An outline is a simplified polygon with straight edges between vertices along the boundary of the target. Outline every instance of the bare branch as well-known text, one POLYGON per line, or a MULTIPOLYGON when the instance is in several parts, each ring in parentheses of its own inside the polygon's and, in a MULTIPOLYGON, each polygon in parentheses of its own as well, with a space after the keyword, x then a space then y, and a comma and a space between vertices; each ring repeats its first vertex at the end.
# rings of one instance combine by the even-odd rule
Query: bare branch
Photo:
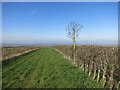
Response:
POLYGON ((70 23, 66 29, 67 33, 67 37, 73 40, 74 44, 74 48, 75 46, 75 42, 79 35, 79 32, 83 26, 82 24, 78 24, 74 21, 72 22, 70 22, 70 23))

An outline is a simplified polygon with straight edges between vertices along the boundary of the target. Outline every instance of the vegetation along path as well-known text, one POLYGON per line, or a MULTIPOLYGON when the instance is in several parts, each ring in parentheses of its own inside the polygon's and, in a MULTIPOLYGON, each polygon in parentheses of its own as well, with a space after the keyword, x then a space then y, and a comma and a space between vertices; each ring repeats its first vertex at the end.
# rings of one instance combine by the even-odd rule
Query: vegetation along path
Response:
POLYGON ((12 60, 7 61, 3 62, 3 67, 2 80, 3 88, 8 88, 6 87, 13 88, 19 88, 17 87, 26 88, 71 88, 91 88, 89 87, 95 88, 99 88, 103 85, 99 84, 101 83, 97 84, 96 81, 91 78, 81 70, 75 67, 67 60, 63 58, 63 56, 58 53, 58 52, 51 48, 41 48, 41 49, 28 53, 28 54, 17 57, 12 60))

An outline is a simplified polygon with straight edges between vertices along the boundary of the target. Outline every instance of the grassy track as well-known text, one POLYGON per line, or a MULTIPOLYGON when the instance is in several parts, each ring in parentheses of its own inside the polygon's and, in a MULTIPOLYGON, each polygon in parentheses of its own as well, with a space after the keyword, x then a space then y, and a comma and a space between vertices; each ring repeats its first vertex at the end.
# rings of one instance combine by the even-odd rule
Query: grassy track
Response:
POLYGON ((76 87, 83 88, 91 88, 89 87, 95 88, 99 88, 102 86, 99 82, 99 84, 96 83, 96 80, 91 80, 93 79, 89 78, 88 74, 86 74, 82 71, 72 65, 68 60, 64 59, 62 55, 61 55, 57 52, 51 48, 41 48, 41 49, 34 51, 22 56, 20 56, 12 60, 5 62, 3 62, 3 75, 2 80, 3 84, 3 88, 8 88, 6 87, 15 88, 21 87, 24 88, 71 88, 78 88, 76 87))

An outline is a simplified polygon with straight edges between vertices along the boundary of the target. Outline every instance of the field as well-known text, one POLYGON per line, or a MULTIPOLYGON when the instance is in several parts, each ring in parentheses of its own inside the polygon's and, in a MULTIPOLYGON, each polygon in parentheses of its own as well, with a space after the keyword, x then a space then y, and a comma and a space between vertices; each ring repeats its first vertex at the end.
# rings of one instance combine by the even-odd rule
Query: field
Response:
POLYGON ((42 47, 32 47, 28 46, 30 47, 26 46, 28 47, 22 46, 15 46, 13 47, 3 47, 2 50, 2 60, 5 60, 13 58, 13 57, 22 55, 26 53, 28 53, 34 50, 41 48, 42 47))
POLYGON ((18 57, 15 57, 14 59, 6 61, 3 61, 2 78, 2 82, 3 88, 20 88, 18 87, 25 88, 79 88, 103 88, 101 83, 102 81, 99 83, 98 83, 90 77, 88 73, 86 73, 80 69, 72 65, 70 61, 64 58, 60 53, 56 51, 52 48, 41 48, 37 50, 36 50, 18 57))

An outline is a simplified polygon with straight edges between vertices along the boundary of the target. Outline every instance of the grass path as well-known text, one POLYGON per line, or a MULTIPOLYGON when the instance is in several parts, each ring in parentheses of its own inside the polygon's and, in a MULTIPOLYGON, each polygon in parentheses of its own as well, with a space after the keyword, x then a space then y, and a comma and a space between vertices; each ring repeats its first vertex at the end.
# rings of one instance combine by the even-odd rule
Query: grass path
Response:
POLYGON ((41 48, 41 49, 34 51, 22 56, 20 56, 10 61, 4 62, 3 63, 3 71, 2 75, 3 75, 2 79, 3 84, 3 88, 8 88, 6 87, 15 88, 21 87, 24 88, 79 88, 99 88, 103 85, 99 84, 98 83, 97 85, 96 80, 92 80, 89 76, 79 69, 73 66, 68 60, 64 59, 62 55, 61 55, 57 52, 51 48, 41 48))

